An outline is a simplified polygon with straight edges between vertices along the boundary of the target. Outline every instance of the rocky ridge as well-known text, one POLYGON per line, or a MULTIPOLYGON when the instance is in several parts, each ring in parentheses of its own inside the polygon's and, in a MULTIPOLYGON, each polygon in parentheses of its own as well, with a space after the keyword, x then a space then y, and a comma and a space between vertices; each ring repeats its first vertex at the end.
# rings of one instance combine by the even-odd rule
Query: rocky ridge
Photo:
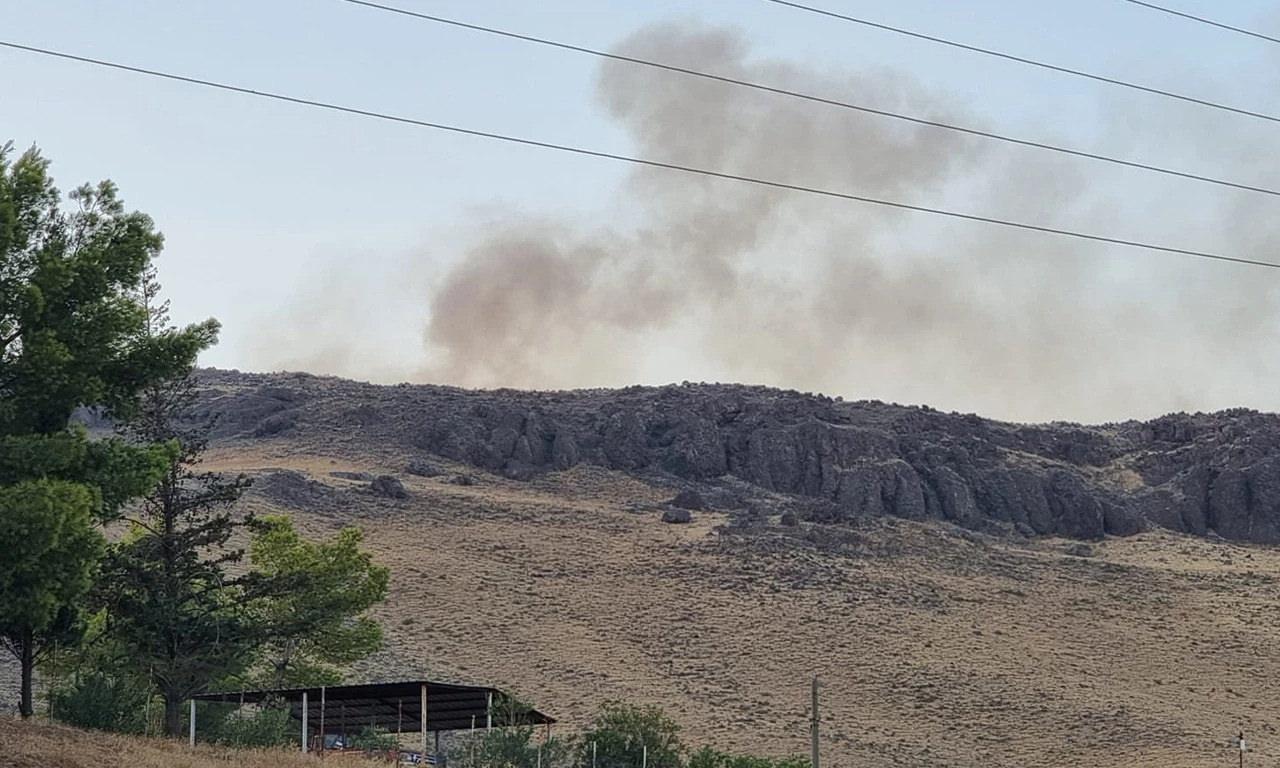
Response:
POLYGON ((217 440, 323 441, 331 450, 367 451, 370 447, 405 454, 414 467, 430 466, 432 455, 520 480, 585 464, 670 480, 706 490, 733 488, 728 506, 751 512, 762 498, 795 502, 786 512, 832 523, 871 515, 946 521, 968 528, 1020 535, 1053 535, 1082 539, 1129 535, 1151 527, 1252 542, 1280 542, 1280 416, 1241 409, 1208 414, 1173 414, 1152 420, 1090 426, 1066 423, 1025 425, 874 401, 846 402, 820 395, 742 385, 694 384, 560 392, 476 391, 440 386, 381 386, 302 374, 254 374, 205 369, 201 374, 203 410, 217 418, 217 440))

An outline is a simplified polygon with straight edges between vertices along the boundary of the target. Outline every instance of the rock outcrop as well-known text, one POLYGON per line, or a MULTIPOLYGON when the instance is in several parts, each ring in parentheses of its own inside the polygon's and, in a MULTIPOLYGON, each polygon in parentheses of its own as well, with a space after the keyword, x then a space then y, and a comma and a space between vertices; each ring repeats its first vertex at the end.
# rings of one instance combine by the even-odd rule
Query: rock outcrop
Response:
POLYGON ((394 476, 386 475, 381 475, 372 479, 369 488, 376 494, 388 498, 401 500, 409 498, 409 493, 400 480, 394 476))
POLYGON ((835 520, 871 515, 945 520, 971 528, 1087 539, 1134 533, 1150 526, 1248 541, 1280 542, 1280 416, 1239 409, 1210 414, 1174 414, 1149 421, 1089 426, 1062 423, 1023 425, 878 402, 844 402, 823 396, 757 387, 705 384, 564 392, 474 391, 432 386, 383 387, 299 374, 261 375, 203 371, 206 410, 219 416, 223 439, 322 439, 396 446, 521 479, 583 463, 711 485, 729 478, 768 493, 788 495, 817 503, 820 514, 835 520), (287 432, 273 428, 281 418, 289 421, 287 432))

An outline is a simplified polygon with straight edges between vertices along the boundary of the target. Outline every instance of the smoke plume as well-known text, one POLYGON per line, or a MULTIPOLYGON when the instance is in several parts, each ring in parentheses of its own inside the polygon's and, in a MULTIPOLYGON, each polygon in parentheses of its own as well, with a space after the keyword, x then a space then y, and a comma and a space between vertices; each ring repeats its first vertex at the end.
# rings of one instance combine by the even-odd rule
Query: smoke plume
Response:
MULTIPOLYGON (((608 209, 607 221, 511 217, 483 233, 430 291, 426 366, 415 378, 471 386, 558 388, 690 380, 740 381, 951 408, 1016 419, 1107 419, 1244 404, 1275 408, 1277 279, 1259 270, 1129 250, 650 168, 635 168, 608 209)), ((628 133, 637 156, 774 180, 1063 227, 1270 257, 1278 240, 1272 201, 1089 164, 904 123, 610 61, 598 71, 598 103, 628 133)), ((646 28, 622 43, 619 52, 949 121, 982 125, 965 107, 892 71, 837 75, 753 58, 747 41, 735 31, 681 25, 646 28)), ((1114 131, 1172 133, 1165 108, 1105 103, 1125 119, 1114 131)), ((1270 139, 1245 131, 1241 145, 1213 160, 1229 167, 1270 139)), ((1185 130, 1200 137, 1216 131, 1212 117, 1185 130)), ((1230 172, 1245 178, 1258 172, 1242 163, 1230 172)), ((1172 137, 1160 146, 1174 152, 1182 139, 1172 137)))

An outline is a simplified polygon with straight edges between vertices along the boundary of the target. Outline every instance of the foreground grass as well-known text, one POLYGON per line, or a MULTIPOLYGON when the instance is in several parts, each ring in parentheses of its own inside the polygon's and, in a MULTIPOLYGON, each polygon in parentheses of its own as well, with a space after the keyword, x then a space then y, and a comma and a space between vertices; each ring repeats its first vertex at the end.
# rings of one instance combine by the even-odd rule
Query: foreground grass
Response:
MULTIPOLYGON (((199 746, 193 751, 182 741, 133 736, 124 736, 93 731, 87 731, 41 721, 24 722, 11 716, 0 716, 0 766, 7 768, 233 768, 291 768, 303 766, 314 768, 316 760, 291 750, 243 750, 212 746, 199 746)), ((328 768, 341 768, 349 766, 368 766, 374 763, 354 756, 340 757, 330 755, 323 764, 328 768)))

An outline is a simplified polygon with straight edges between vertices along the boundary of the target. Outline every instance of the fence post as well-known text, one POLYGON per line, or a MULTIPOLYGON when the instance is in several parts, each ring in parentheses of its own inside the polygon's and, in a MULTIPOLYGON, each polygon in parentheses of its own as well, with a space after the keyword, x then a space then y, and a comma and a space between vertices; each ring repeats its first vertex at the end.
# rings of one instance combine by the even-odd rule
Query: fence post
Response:
POLYGON ((816 675, 812 682, 811 695, 812 699, 811 744, 811 760, 812 768, 819 768, 820 764, 820 754, 819 743, 820 727, 819 704, 819 681, 816 675))
POLYGON ((304 754, 308 752, 309 748, 308 707, 309 709, 308 694, 305 689, 302 693, 301 704, 301 729, 302 743, 301 750, 304 754))

